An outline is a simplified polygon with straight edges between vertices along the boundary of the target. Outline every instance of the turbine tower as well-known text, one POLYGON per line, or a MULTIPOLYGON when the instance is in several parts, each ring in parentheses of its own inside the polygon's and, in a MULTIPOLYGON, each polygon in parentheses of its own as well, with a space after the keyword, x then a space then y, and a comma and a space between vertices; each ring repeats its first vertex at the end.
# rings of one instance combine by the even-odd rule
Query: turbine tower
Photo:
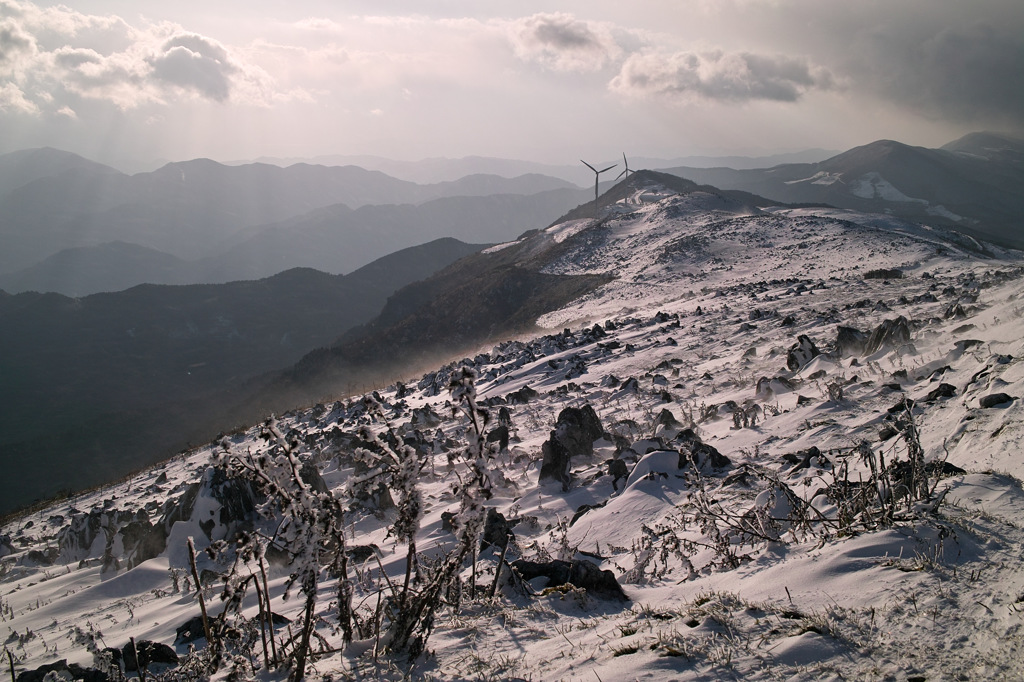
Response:
POLYGON ((617 181, 624 176, 628 179, 628 177, 631 173, 635 173, 635 171, 630 169, 628 165, 628 162, 624 153, 623 154, 624 164, 626 169, 620 173, 616 178, 616 182, 617 181))
POLYGON ((617 164, 610 166, 601 170, 598 170, 586 162, 581 159, 581 162, 593 171, 595 172, 595 202, 599 196, 599 178, 600 174, 605 172, 614 168, 617 164))

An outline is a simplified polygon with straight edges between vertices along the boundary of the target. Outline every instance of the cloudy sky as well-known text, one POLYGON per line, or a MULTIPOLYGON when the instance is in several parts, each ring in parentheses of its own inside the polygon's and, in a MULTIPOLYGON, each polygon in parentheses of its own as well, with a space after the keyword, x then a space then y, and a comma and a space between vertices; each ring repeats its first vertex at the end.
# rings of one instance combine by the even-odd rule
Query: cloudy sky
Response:
POLYGON ((580 157, 611 160, 620 153, 668 158, 692 154, 761 154, 817 147, 840 150, 884 137, 934 147, 976 129, 1024 134, 1024 2, 1017 0, 663 0, 537 2, 533 0, 303 0, 287 3, 265 0, 73 0, 69 4, 0 0, 0 152, 50 145, 100 160, 210 157, 218 160, 371 153, 403 159, 484 155, 569 164, 580 157))

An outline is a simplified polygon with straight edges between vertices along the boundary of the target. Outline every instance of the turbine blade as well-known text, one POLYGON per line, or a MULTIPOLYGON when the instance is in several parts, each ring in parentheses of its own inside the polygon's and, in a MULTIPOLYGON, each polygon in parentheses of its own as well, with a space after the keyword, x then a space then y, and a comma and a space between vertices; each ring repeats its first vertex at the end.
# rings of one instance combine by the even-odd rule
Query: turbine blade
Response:
POLYGON ((588 163, 586 162, 581 159, 581 162, 589 168, 596 173, 598 173, 598 171, 592 166, 588 163))
POLYGON ((598 173, 602 173, 612 169, 613 168, 617 166, 617 164, 613 164, 613 165, 601 170, 602 171, 597 171, 598 173))
POLYGON ((628 171, 626 170, 622 171, 615 179, 617 181, 624 175, 626 175, 628 171))

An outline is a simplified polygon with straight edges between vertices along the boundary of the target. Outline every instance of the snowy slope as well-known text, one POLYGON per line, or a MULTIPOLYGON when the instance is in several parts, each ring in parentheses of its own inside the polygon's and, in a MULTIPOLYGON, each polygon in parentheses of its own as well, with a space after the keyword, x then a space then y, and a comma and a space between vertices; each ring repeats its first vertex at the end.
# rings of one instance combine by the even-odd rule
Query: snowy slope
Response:
MULTIPOLYGON (((505 342, 404 385, 378 391, 382 414, 375 415, 358 396, 280 416, 278 425, 339 495, 357 470, 352 454, 359 427, 409 438, 430 453, 418 481, 425 505, 416 548, 428 558, 454 544, 441 515, 458 507, 451 485, 465 470, 455 454, 468 441, 466 416, 451 409, 446 386, 461 365, 474 367, 479 401, 512 417, 509 448, 493 455, 494 508, 515 524, 507 560, 586 558, 613 572, 629 600, 623 603, 572 589, 549 590, 539 577, 523 592, 504 581, 496 599, 481 597, 441 611, 424 655, 414 665, 370 653, 371 639, 314 660, 308 674, 336 679, 693 679, 1020 679, 1023 675, 1024 439, 1024 269, 1013 251, 982 259, 934 230, 892 218, 831 209, 750 209, 710 192, 679 193, 648 185, 607 209, 605 217, 556 225, 534 238, 563 249, 546 270, 554 274, 615 273, 615 281, 539 321, 559 333, 505 342), (840 526, 832 485, 870 478, 864 448, 890 462, 909 457, 905 425, 916 427, 925 462, 948 462, 929 502, 899 504, 889 524, 840 526), (593 406, 605 432, 590 455, 573 457, 569 486, 538 482, 543 446, 563 408, 593 406), (608 461, 625 461, 628 476, 614 482, 608 461), (840 326, 865 332, 852 347, 840 326), (999 392, 1012 398, 983 408, 999 392)), ((121 648, 131 637, 173 644, 177 627, 200 612, 195 593, 185 586, 188 536, 201 547, 252 525, 273 534, 277 520, 256 520, 218 493, 210 456, 226 447, 238 456, 266 447, 256 427, 197 449, 132 479, 12 521, 0 531, 0 635, 21 671, 61 659, 91 665, 84 640, 121 648), (151 558, 137 538, 165 536, 167 545, 151 558)), ((388 534, 395 512, 365 506, 348 514, 350 544, 377 547, 362 564, 356 602, 373 611, 372 575, 381 570, 400 581, 407 549, 388 534)), ((293 619, 301 615, 301 598, 281 599, 290 568, 277 565, 270 574, 272 609, 293 619)), ((341 636, 329 627, 335 580, 325 573, 321 584, 324 646, 340 648, 341 636)), ((498 557, 493 547, 481 552, 482 584, 490 587, 498 557)), ((206 593, 213 612, 220 610, 216 582, 206 593)), ((225 570, 203 554, 199 568, 225 570)), ((244 608, 250 618, 258 608, 250 594, 244 608)))

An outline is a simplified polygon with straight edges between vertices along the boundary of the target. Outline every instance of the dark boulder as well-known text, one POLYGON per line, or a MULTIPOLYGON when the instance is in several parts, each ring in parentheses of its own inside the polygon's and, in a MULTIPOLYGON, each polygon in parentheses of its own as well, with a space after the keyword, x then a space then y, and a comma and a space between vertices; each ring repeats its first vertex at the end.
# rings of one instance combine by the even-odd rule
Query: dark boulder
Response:
POLYGON ((987 395, 980 398, 979 403, 982 408, 991 408, 1012 402, 1014 398, 1008 394, 999 392, 987 395))
POLYGON ((864 355, 870 355, 882 350, 892 350, 897 349, 909 343, 911 338, 909 323, 903 315, 895 319, 883 321, 879 326, 872 331, 865 344, 864 355))
POLYGON ((122 540, 126 556, 126 566, 130 569, 148 560, 156 557, 166 549, 168 535, 163 525, 159 523, 155 525, 149 522, 148 518, 140 518, 129 523, 121 529, 122 540))
POLYGON ((956 476, 966 475, 967 471, 962 468, 945 461, 932 461, 925 464, 925 470, 928 475, 940 478, 944 478, 956 476))
POLYGON ((541 563, 517 559, 512 565, 524 580, 531 580, 538 577, 548 578, 548 586, 555 587, 568 584, 584 589, 590 594, 598 598, 619 601, 629 601, 611 570, 602 570, 595 564, 587 560, 579 560, 567 561, 557 560, 541 563))
POLYGON ((359 563, 363 563, 376 555, 380 554, 379 547, 373 543, 363 545, 348 545, 346 548, 346 554, 350 560, 359 563))
POLYGON ((371 488, 360 488, 355 495, 355 501, 365 509, 379 513, 395 508, 395 504, 390 490, 384 482, 381 481, 371 488))
POLYGON ((510 412, 506 406, 502 405, 498 411, 498 424, 507 428, 512 426, 512 420, 510 412))
POLYGON ((787 350, 787 368, 792 371, 796 371, 800 369, 814 358, 821 354, 813 341, 807 335, 801 335, 797 337, 797 342, 787 350))
POLYGON ((508 427, 504 425, 500 425, 489 431, 486 437, 486 443, 498 443, 501 451, 503 452, 508 449, 510 435, 508 427))
MULTIPOLYGON (((201 614, 191 618, 183 624, 176 628, 176 637, 174 641, 175 645, 186 644, 206 638, 201 614)), ((130 643, 126 646, 130 648, 130 643)))
POLYGON ((837 335, 834 352, 837 357, 841 359, 852 356, 856 356, 863 355, 865 348, 870 337, 868 333, 856 329, 852 327, 843 326, 839 326, 837 330, 837 335))
POLYGON ((506 399, 509 404, 526 404, 539 396, 538 392, 532 389, 527 385, 517 391, 512 392, 506 395, 506 399))
POLYGON ((944 317, 947 319, 963 319, 967 317, 967 312, 959 302, 956 302, 947 307, 944 313, 944 317))
POLYGON ((559 413, 555 426, 555 434, 559 441, 568 449, 572 456, 593 454, 593 443, 602 437, 604 432, 599 418, 592 406, 585 405, 581 408, 570 407, 564 409, 559 413))
POLYGON ((36 669, 24 671, 15 678, 17 682, 42 682, 48 674, 55 673, 50 679, 66 679, 68 675, 77 682, 107 682, 111 679, 107 673, 91 668, 85 668, 74 663, 69 665, 65 658, 54 663, 43 665, 36 669))
POLYGON ((946 383, 940 383, 939 386, 928 393, 925 399, 927 401, 934 401, 943 398, 949 398, 957 396, 957 390, 953 385, 946 383))
POLYGON ((500 549, 505 548, 508 543, 510 534, 512 536, 511 525, 504 515, 492 508, 488 508, 481 540, 481 551, 492 545, 500 549))
POLYGON ((316 466, 311 460, 306 460, 302 465, 299 472, 300 477, 303 482, 310 486, 311 489, 317 493, 324 494, 329 494, 330 490, 316 466))
POLYGON ((575 512, 568 525, 572 527, 575 523, 577 521, 588 512, 594 509, 602 508, 606 506, 607 500, 605 501, 594 505, 586 504, 580 505, 575 512))
POLYGON ((572 453, 557 439, 556 431, 551 431, 549 439, 542 445, 542 463, 539 478, 539 483, 544 483, 557 481, 561 483, 563 492, 568 491, 571 480, 569 471, 572 453))
POLYGON ((770 377, 765 376, 758 379, 755 386, 755 396, 762 399, 767 399, 774 395, 782 393, 786 393, 794 391, 797 387, 792 380, 782 376, 770 377))
POLYGON ((629 471, 625 461, 619 458, 615 458, 608 461, 608 473, 613 479, 613 490, 618 491, 618 481, 627 479, 629 475, 629 471))
POLYGON ((789 472, 791 473, 814 466, 817 467, 828 467, 829 463, 816 446, 811 446, 810 448, 793 453, 785 454, 782 457, 785 462, 793 465, 789 472))
POLYGON ((124 645, 121 650, 124 663, 125 671, 130 672, 138 671, 140 667, 146 668, 152 664, 177 666, 179 660, 175 650, 168 645, 147 640, 137 640, 133 648, 131 641, 124 645))
POLYGON ((52 566, 58 557, 58 548, 51 547, 44 550, 33 549, 27 553, 26 558, 32 563, 39 566, 52 566))
POLYGON ((621 384, 620 393, 639 393, 639 381, 634 377, 630 377, 621 384))
POLYGON ((909 398, 905 398, 886 410, 889 415, 898 415, 913 409, 915 405, 915 401, 909 398))
POLYGON ((676 440, 680 444, 678 468, 682 469, 690 465, 702 473, 713 473, 713 470, 721 470, 731 466, 731 461, 712 446, 703 442, 693 429, 687 429, 679 433, 676 440))
POLYGON ((540 482, 557 481, 561 483, 563 491, 567 491, 571 480, 569 470, 571 457, 579 455, 588 456, 593 454, 593 442, 603 437, 603 429, 597 414, 589 404, 581 408, 570 407, 562 410, 549 437, 542 447, 542 464, 540 474, 540 482))
POLYGON ((660 425, 672 428, 681 428, 683 425, 668 408, 663 408, 656 419, 656 425, 660 425))
POLYGON ((977 339, 963 339, 955 342, 954 345, 955 349, 961 353, 973 347, 981 345, 985 342, 977 339))
POLYGON ((454 533, 456 529, 456 513, 449 511, 445 511, 441 513, 441 527, 444 532, 454 533))
POLYGON ((694 443, 687 452, 685 448, 680 451, 680 461, 679 468, 684 468, 689 462, 694 468, 702 473, 711 473, 711 470, 718 470, 725 469, 731 466, 731 461, 711 445, 704 443, 694 443))
POLYGON ((411 424, 414 429, 430 429, 438 427, 442 421, 441 417, 433 410, 430 405, 420 408, 412 409, 411 424))

